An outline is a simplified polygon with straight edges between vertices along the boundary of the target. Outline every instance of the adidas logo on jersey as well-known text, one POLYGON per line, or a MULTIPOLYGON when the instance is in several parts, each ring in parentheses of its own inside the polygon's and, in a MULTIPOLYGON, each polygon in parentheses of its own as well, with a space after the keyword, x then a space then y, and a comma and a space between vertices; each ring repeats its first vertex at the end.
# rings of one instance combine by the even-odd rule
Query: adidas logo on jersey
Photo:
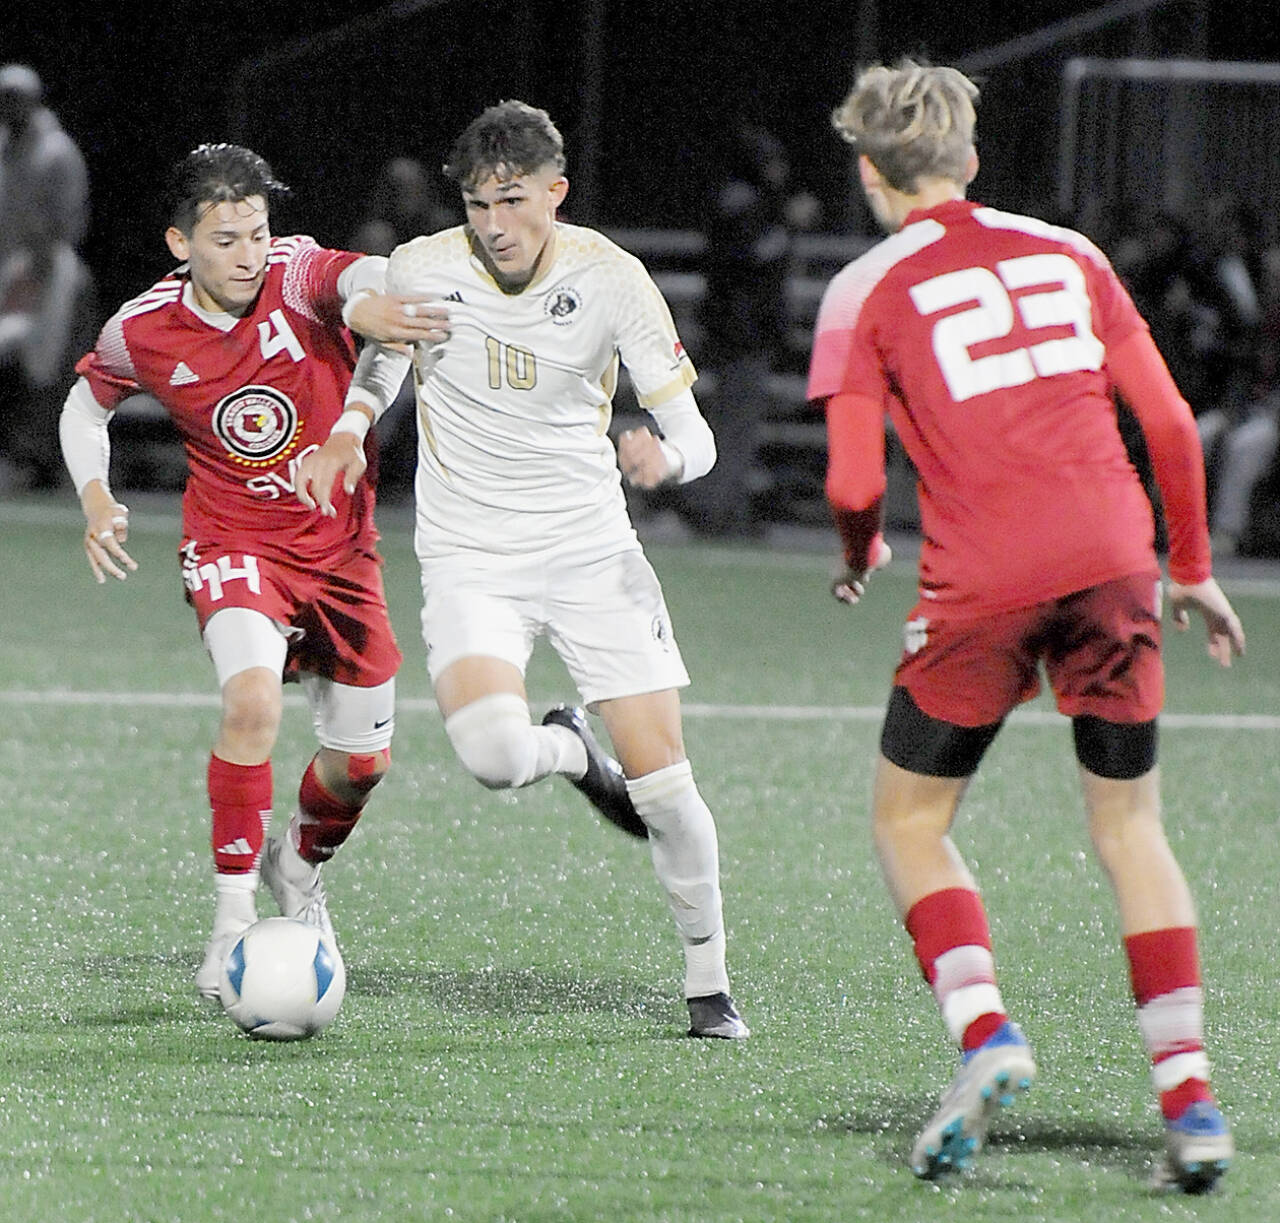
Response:
POLYGON ((198 375, 184 362, 180 361, 175 367, 168 382, 172 386, 180 386, 192 384, 199 381, 198 375))
POLYGON ((216 849, 216 853, 231 855, 254 855, 254 849, 244 837, 238 837, 233 841, 216 849))
POLYGON ((449 302, 453 302, 462 303, 463 301, 460 290, 455 290, 454 292, 444 297, 442 301, 449 302))

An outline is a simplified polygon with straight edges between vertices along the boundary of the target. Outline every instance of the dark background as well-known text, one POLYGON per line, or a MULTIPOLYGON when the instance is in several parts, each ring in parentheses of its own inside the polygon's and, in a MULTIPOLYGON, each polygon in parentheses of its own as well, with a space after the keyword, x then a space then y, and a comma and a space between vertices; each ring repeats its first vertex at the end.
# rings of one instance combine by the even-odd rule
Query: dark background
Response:
POLYGON ((866 230, 866 215, 849 190, 849 157, 827 121, 862 61, 908 53, 980 69, 984 168, 974 193, 998 206, 1050 212, 1055 183, 1062 65, 1073 54, 1259 60, 1280 57, 1280 20, 1273 2, 1226 4, 1187 0, 1058 42, 1054 49, 984 67, 983 51, 1065 19, 1124 5, 996 0, 891 5, 863 0, 743 0, 739 3, 639 0, 464 0, 433 4, 313 0, 305 4, 242 1, 8 5, 0 59, 30 62, 46 81, 48 100, 85 153, 91 175, 92 223, 86 254, 109 308, 169 268, 155 204, 157 180, 173 160, 201 141, 232 140, 252 145, 296 191, 275 230, 309 232, 326 244, 345 245, 376 167, 391 155, 409 154, 437 167, 457 131, 484 105, 513 95, 547 108, 566 133, 573 187, 567 217, 607 226, 697 228, 719 138, 732 116, 746 114, 765 121, 789 145, 798 182, 821 199, 824 230, 866 230))

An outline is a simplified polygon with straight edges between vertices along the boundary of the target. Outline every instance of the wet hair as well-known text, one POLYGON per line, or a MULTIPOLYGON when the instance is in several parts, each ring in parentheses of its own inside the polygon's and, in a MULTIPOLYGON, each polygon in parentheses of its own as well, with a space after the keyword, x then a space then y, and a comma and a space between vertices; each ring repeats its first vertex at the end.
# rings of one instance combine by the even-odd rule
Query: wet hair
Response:
POLYGON ((916 191, 922 178, 946 178, 964 184, 974 140, 978 87, 956 68, 923 65, 905 57, 892 67, 880 65, 860 71, 849 94, 832 115, 833 126, 861 155, 865 154, 891 187, 910 194, 916 191))
POLYGON ((172 167, 164 201, 168 222, 187 235, 191 234, 207 206, 225 202, 237 202, 253 196, 261 196, 268 206, 289 194, 289 188, 276 178, 269 164, 259 155, 244 147, 226 143, 200 144, 172 167))
POLYGON ((549 164, 561 172, 565 165, 563 139, 547 112, 516 100, 506 100, 487 108, 465 128, 454 144, 443 168, 444 175, 465 190, 473 189, 492 175, 504 180, 536 172, 549 164))

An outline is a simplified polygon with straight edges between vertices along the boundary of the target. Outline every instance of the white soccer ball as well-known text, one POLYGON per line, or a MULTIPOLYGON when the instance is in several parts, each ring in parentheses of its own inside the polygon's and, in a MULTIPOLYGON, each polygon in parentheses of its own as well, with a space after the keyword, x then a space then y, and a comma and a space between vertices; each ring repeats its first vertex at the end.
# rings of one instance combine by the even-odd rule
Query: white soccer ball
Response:
POLYGON ((220 999, 228 1015, 250 1038, 283 1041, 305 1039, 321 1031, 336 1016, 346 991, 345 968, 341 957, 315 927, 286 917, 271 917, 255 923, 236 941, 223 966, 220 982, 220 999))

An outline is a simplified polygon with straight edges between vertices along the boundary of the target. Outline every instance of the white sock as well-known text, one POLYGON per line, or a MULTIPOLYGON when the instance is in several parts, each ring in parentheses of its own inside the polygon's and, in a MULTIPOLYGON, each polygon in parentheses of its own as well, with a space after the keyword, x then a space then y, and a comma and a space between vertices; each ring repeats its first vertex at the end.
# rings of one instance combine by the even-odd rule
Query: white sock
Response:
POLYGON ((718 843, 714 819, 693 782, 691 766, 687 760, 627 781, 627 788, 636 809, 647 825, 654 869, 667 897, 685 952, 685 995, 690 998, 729 991, 719 876, 718 843))
POLYGON ((214 924, 215 930, 223 926, 257 921, 256 892, 259 880, 259 871, 232 874, 226 873, 215 873, 216 898, 214 924))
POLYGON ((285 832, 281 839, 281 847, 276 861, 285 880, 296 887, 308 887, 314 883, 320 871, 321 864, 309 862, 301 856, 299 849, 302 825, 304 818, 301 812, 295 811, 285 832))

